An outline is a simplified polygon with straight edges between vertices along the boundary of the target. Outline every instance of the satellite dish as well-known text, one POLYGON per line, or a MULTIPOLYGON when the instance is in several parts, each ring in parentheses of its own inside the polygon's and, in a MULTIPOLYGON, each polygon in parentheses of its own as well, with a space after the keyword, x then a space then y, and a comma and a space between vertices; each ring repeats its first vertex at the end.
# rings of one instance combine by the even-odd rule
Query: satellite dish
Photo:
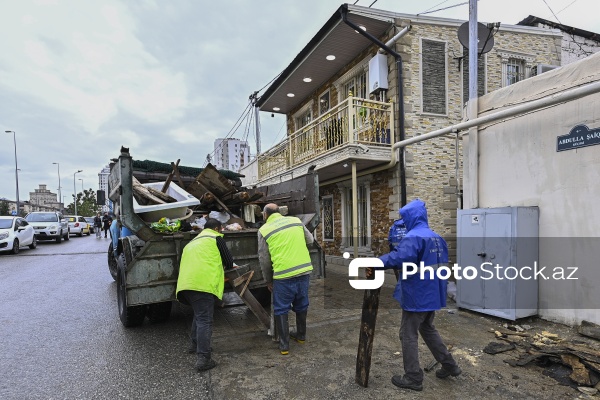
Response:
MULTIPOLYGON (((483 24, 478 22, 478 30, 477 28, 478 36, 478 51, 477 49, 479 55, 484 54, 488 52, 493 48, 494 42, 492 31, 483 24)), ((459 41, 465 48, 469 49, 469 22, 465 22, 459 27, 458 32, 458 37, 459 41)))

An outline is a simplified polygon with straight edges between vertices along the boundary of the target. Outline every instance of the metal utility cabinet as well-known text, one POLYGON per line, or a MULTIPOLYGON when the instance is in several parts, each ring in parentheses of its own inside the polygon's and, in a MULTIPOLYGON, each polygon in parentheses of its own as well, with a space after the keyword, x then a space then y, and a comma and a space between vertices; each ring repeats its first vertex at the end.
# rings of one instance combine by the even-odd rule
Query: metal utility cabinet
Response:
POLYGON ((501 208, 458 210, 457 217, 458 233, 457 262, 461 269, 462 276, 465 267, 472 266, 477 272, 476 279, 457 279, 457 303, 459 307, 511 320, 536 315, 538 310, 538 282, 535 278, 535 269, 538 259, 538 240, 539 211, 537 207, 507 207, 501 208))

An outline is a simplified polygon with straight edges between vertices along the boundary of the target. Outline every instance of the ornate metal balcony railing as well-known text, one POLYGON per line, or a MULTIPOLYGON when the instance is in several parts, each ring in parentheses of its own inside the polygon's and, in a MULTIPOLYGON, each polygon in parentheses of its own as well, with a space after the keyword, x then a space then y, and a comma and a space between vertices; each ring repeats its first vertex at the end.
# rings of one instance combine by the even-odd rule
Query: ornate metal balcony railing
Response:
POLYGON ((352 143, 359 143, 371 146, 382 146, 391 147, 394 130, 394 121, 393 104, 351 97, 346 100, 311 122, 290 135, 284 140, 259 156, 258 163, 259 178, 265 178, 270 177, 329 152, 334 152, 336 148, 352 143))

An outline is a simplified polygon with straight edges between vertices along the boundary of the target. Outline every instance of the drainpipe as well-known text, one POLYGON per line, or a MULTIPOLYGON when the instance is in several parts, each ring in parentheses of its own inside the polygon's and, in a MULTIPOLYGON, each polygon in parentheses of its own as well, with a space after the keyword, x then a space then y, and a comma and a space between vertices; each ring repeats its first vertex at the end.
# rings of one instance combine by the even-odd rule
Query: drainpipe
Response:
MULTIPOLYGON (((352 22, 348 20, 348 11, 347 6, 342 6, 341 11, 342 21, 359 33, 375 44, 380 47, 379 52, 387 52, 395 58, 397 70, 397 100, 399 113, 398 118, 398 129, 400 142, 405 140, 404 105, 402 77, 402 59, 400 55, 388 46, 391 45, 402 36, 406 34, 410 30, 410 26, 406 27, 385 44, 375 37, 362 29, 352 22)), ((407 202, 406 193, 406 179, 404 157, 404 152, 402 148, 399 155, 399 164, 398 172, 400 176, 401 206, 405 206, 407 202)))

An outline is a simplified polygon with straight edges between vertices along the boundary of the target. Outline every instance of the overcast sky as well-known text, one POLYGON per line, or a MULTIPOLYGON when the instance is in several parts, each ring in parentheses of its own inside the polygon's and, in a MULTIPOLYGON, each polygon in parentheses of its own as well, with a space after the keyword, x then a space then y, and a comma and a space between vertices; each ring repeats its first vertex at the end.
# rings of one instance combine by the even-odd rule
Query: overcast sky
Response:
MULTIPOLYGON (((201 167, 216 138, 225 137, 233 128, 248 104, 249 95, 267 84, 285 68, 342 3, 332 0, 140 0, 123 1, 0 0, 1 25, 0 79, 0 197, 15 199, 15 167, 13 134, 3 132, 12 129, 16 135, 20 201, 29 200, 29 193, 43 184, 55 193, 58 187, 58 168, 53 162, 60 162, 62 194, 67 204, 72 202, 74 171, 84 170, 75 177, 77 191, 90 188, 98 190, 98 173, 109 160, 117 156, 121 145, 129 147, 134 160, 148 159, 167 163, 181 159, 180 165, 201 167)), ((479 0, 478 21, 515 24, 530 14, 555 21, 551 8, 563 24, 600 33, 597 0, 479 0)), ((415 14, 459 4, 467 0, 378 0, 372 7, 402 13, 415 14)), ((284 117, 261 113, 262 151, 266 150, 284 137, 284 117)), ((427 15, 468 20, 468 4, 427 15)), ((253 154, 256 149, 254 130, 248 131, 243 123, 233 137, 248 139, 253 154)), ((369 6, 374 0, 359 0, 358 5, 369 6)))

